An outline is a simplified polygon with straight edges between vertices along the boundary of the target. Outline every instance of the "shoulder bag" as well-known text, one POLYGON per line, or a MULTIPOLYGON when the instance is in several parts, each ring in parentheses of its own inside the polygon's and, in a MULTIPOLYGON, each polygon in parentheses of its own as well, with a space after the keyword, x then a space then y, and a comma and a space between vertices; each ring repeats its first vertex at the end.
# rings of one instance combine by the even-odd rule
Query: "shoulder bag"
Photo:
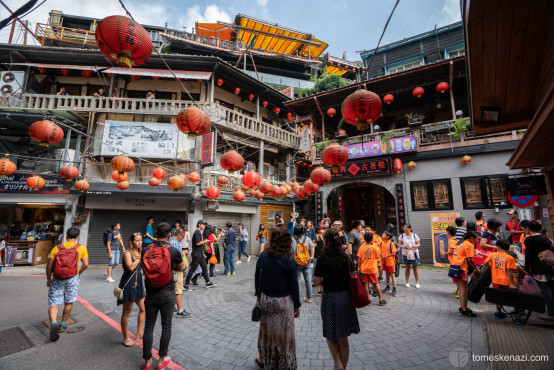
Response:
POLYGON ((349 284, 350 298, 352 305, 356 308, 362 308, 366 306, 371 302, 369 297, 363 286, 362 282, 360 280, 359 276, 356 271, 352 271, 353 262, 350 256, 348 256, 349 273, 350 277, 349 284))
POLYGON ((257 292, 257 299, 254 307, 252 310, 252 321, 254 322, 258 322, 261 320, 262 314, 260 299, 261 295, 262 287, 262 268, 260 268, 259 277, 260 282, 259 285, 259 292, 257 292))
MULTIPOLYGON (((114 295, 119 301, 123 300, 124 289, 136 274, 138 270, 138 265, 134 272, 130 277, 125 284, 123 288, 119 288, 119 286, 114 287, 114 295)), ((134 262, 135 259, 134 258, 132 253, 131 252, 132 261, 134 262)))

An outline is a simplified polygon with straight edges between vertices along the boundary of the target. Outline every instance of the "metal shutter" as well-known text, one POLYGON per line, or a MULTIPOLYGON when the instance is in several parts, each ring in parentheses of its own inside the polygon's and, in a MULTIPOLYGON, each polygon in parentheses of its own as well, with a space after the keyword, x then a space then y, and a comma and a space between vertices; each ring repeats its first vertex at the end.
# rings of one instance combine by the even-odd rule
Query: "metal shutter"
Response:
POLYGON ((221 228, 226 231, 226 223, 231 221, 233 230, 235 231, 236 239, 235 243, 236 247, 236 251, 235 255, 238 255, 238 238, 239 234, 238 223, 242 223, 249 233, 249 241, 246 246, 246 251, 250 256, 251 250, 251 246, 256 246, 253 248, 257 255, 257 243, 255 239, 255 235, 251 235, 251 216, 248 214, 218 212, 217 212, 204 211, 203 216, 203 220, 216 228, 221 228))
POLYGON ((126 246, 132 233, 139 232, 144 235, 147 223, 146 218, 150 216, 154 217, 155 221, 154 227, 162 221, 166 221, 173 225, 174 221, 179 220, 183 223, 187 218, 187 212, 147 211, 135 211, 109 210, 95 209, 92 213, 92 217, 88 237, 87 245, 89 256, 89 264, 94 265, 107 265, 108 260, 107 257, 106 248, 103 243, 103 234, 106 229, 110 227, 111 223, 115 221, 120 223, 123 241, 126 246))

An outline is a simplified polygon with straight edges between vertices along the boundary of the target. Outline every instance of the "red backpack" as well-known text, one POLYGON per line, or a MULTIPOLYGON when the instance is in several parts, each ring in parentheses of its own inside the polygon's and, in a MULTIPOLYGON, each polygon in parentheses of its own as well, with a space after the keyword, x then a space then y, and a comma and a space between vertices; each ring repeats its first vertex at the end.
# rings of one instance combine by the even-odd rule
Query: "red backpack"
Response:
POLYGON ((144 272, 146 285, 151 288, 161 288, 168 284, 173 278, 171 266, 171 256, 168 248, 170 244, 150 244, 147 249, 142 258, 142 268, 144 272))
POLYGON ((56 255, 54 261, 54 278, 57 280, 66 280, 73 277, 77 275, 78 271, 79 254, 77 250, 81 244, 77 243, 71 248, 67 250, 62 244, 58 245, 59 252, 56 255))

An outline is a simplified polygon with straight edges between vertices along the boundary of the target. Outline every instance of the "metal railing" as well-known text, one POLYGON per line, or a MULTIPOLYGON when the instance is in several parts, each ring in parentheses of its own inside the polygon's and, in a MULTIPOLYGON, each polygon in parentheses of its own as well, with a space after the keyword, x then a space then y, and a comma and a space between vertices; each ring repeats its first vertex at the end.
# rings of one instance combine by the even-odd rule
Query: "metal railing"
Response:
MULTIPOLYGON (((225 176, 229 178, 228 183, 220 188, 222 192, 234 192, 237 187, 243 187, 242 180, 242 175, 237 173, 234 175, 230 174, 226 174, 220 171, 215 171, 204 170, 202 173, 201 189, 204 190, 211 186, 218 186, 218 178, 221 176, 225 176)), ((283 181, 270 181, 271 183, 276 185, 280 185, 286 183, 283 181)), ((293 197, 290 193, 286 197, 293 197)), ((244 192, 248 195, 248 191, 244 192)))
POLYGON ((195 34, 183 31, 168 30, 166 34, 173 36, 178 37, 182 39, 204 45, 211 46, 228 50, 233 51, 239 51, 244 49, 244 44, 238 43, 234 41, 220 39, 218 38, 202 36, 195 34))

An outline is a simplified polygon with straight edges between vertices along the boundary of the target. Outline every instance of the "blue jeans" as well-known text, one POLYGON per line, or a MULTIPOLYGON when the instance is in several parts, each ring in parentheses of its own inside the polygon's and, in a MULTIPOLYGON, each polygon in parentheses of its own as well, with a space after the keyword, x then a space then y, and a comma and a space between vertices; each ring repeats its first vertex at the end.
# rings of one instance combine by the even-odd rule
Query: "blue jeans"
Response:
POLYGON ((312 293, 311 267, 309 262, 307 265, 303 266, 297 266, 297 275, 299 290, 300 293, 301 291, 301 280, 303 274, 303 276, 305 281, 306 289, 306 296, 311 299, 312 293))
POLYGON ((249 256, 246 252, 246 246, 247 242, 245 241, 239 241, 239 248, 238 259, 240 262, 241 258, 242 253, 243 254, 248 258, 249 256))
MULTIPOLYGON (((119 265, 120 257, 120 250, 118 249, 116 250, 111 250, 112 256, 111 260, 110 257, 109 259, 109 266, 117 266, 119 265)), ((109 257, 109 253, 108 256, 109 257)))
POLYGON ((224 274, 231 272, 235 272, 235 259, 234 261, 235 255, 235 247, 233 246, 229 246, 225 248, 224 253, 224 274))

